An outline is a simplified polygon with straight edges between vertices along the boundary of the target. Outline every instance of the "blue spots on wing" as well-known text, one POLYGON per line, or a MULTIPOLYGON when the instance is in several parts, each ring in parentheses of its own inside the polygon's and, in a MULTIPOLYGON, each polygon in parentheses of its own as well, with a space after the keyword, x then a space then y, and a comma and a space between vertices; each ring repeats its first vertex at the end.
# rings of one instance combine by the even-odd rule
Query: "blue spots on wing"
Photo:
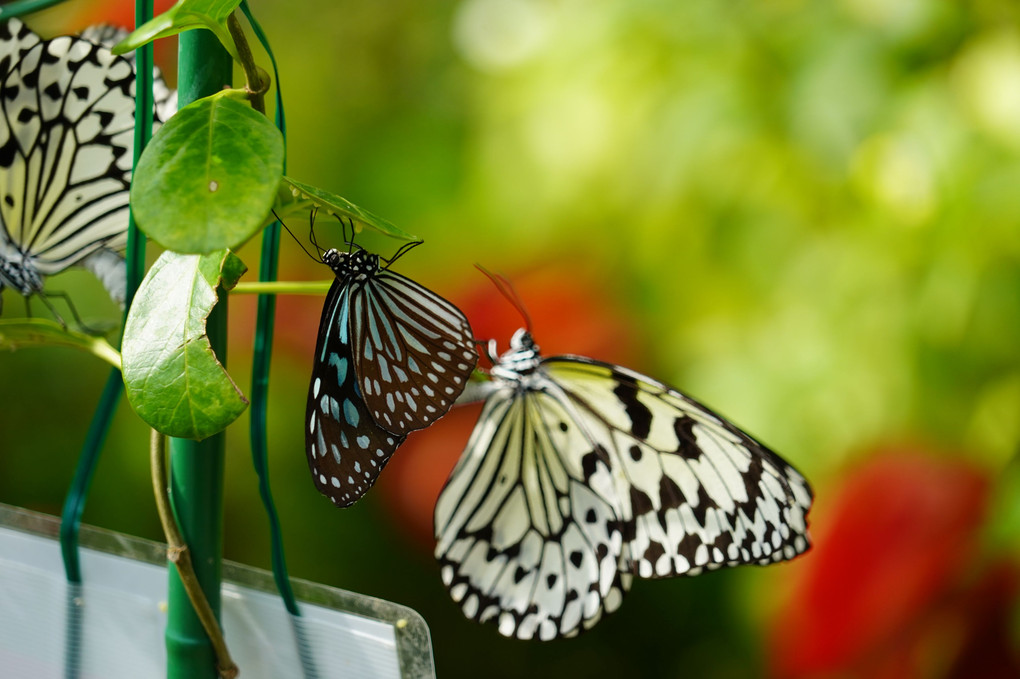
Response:
POLYGON ((349 424, 353 427, 358 427, 360 420, 360 415, 356 407, 352 401, 348 399, 345 399, 343 405, 344 416, 348 424, 349 424))
POLYGON ((340 333, 340 342, 346 345, 350 344, 348 331, 349 307, 349 288, 345 288, 342 294, 342 301, 339 307, 339 320, 338 324, 340 333))
POLYGON ((348 365, 348 361, 346 357, 340 357, 338 353, 332 351, 329 356, 328 363, 329 367, 335 367, 337 371, 337 384, 342 386, 345 382, 347 377, 348 365))

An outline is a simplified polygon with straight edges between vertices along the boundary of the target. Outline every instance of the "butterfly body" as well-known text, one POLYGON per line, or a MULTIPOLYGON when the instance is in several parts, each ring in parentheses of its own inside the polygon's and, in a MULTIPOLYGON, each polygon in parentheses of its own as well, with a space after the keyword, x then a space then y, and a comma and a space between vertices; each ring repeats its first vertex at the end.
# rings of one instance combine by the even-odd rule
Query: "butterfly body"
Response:
POLYGON ((436 553, 444 582, 467 616, 480 622, 494 621, 506 637, 549 639, 577 634, 617 608, 634 577, 653 578, 697 574, 705 570, 744 564, 765 564, 794 557, 808 548, 806 517, 812 494, 804 478, 774 453, 708 409, 670 387, 625 368, 577 356, 541 357, 529 333, 520 330, 491 370, 492 384, 477 426, 435 507, 436 553))
POLYGON ((470 328, 462 313, 441 297, 382 265, 380 257, 358 248, 346 253, 330 248, 321 257, 337 277, 327 294, 319 329, 306 412, 306 451, 316 487, 340 507, 355 503, 370 488, 395 450, 411 431, 427 426, 446 413, 462 390, 478 359, 470 328))

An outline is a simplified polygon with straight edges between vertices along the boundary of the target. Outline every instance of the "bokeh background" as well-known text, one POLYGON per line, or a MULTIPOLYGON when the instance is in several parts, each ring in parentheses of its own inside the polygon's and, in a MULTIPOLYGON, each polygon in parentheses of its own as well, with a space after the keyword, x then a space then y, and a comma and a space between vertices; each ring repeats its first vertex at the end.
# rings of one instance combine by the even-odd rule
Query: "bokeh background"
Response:
MULTIPOLYGON (((683 388, 761 438, 806 474, 817 493, 811 520, 815 549, 793 563, 682 579, 637 582, 620 610, 577 639, 544 644, 509 641, 464 619, 445 593, 432 557, 431 512, 436 495, 466 441, 479 409, 466 407, 406 442, 367 499, 341 512, 314 491, 304 459, 301 420, 322 298, 281 297, 270 394, 271 472, 292 574, 415 607, 430 624, 439 676, 830 677, 1020 677, 1020 236, 1020 7, 1008 0, 840 0, 824 3, 795 0, 463 0, 457 1, 251 0, 279 59, 289 124, 289 174, 335 192, 427 239, 397 267, 462 306, 479 336, 505 344, 522 319, 471 265, 478 262, 513 279, 531 314, 536 337, 547 353, 570 352, 621 363, 683 388)), ((94 358, 56 347, 0 355, 0 501, 57 514, 108 368, 94 358)), ((88 523, 159 540, 148 475, 146 430, 124 404, 108 440, 85 516, 88 523)), ((226 558, 269 568, 267 527, 250 462, 246 415, 229 429, 225 521, 226 558)), ((130 2, 69 2, 28 21, 42 35, 74 31, 98 19, 130 21, 130 2)), ((236 295, 230 302, 229 370, 245 390, 249 382, 254 300, 236 295)), ((98 284, 80 271, 53 278, 51 288, 72 290, 90 318, 117 315, 98 284)), ((322 280, 327 273, 284 239, 281 279, 322 280)), ((386 255, 398 244, 366 232, 361 243, 386 255)), ((157 55, 173 78, 172 43, 157 55)), ((8 293, 5 314, 19 315, 21 303, 8 293)), ((258 250, 250 246, 240 253, 254 267, 258 250)))

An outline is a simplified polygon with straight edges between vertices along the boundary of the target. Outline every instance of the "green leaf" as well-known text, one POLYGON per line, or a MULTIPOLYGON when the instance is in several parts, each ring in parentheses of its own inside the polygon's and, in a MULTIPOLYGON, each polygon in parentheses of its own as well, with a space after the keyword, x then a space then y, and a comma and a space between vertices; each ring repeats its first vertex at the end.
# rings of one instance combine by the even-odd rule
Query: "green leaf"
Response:
POLYGON ((284 175, 283 180, 285 186, 290 185, 290 192, 294 197, 308 201, 327 213, 347 217, 354 222, 356 232, 361 230, 362 226, 370 227, 388 236, 401 240, 413 242, 421 239, 405 232, 386 220, 354 204, 340 196, 297 181, 284 175))
POLYGON ((197 101, 178 111, 156 134, 143 153, 135 172, 130 194, 132 210, 139 227, 150 237, 166 248, 183 253, 204 254, 228 248, 236 249, 262 228, 276 197, 283 170, 284 141, 277 128, 243 101, 244 94, 236 90, 226 90, 197 101))
POLYGON ((230 290, 247 267, 233 254, 225 250, 201 256, 164 252, 151 268, 136 294, 128 315, 122 347, 124 380, 128 399, 138 415, 156 430, 171 436, 200 440, 221 431, 244 411, 249 403, 215 356, 206 333, 206 319, 217 301, 217 285, 230 290))
POLYGON ((65 328, 54 321, 44 319, 24 318, 22 319, 0 319, 0 350, 14 350, 35 346, 62 346, 75 348, 92 354, 116 368, 121 367, 121 356, 105 339, 65 328))
POLYGON ((138 48, 154 40, 178 34, 184 31, 199 28, 207 28, 214 33, 235 61, 240 61, 227 25, 227 19, 240 3, 240 0, 180 0, 174 6, 136 29, 112 49, 114 54, 122 54, 138 48))

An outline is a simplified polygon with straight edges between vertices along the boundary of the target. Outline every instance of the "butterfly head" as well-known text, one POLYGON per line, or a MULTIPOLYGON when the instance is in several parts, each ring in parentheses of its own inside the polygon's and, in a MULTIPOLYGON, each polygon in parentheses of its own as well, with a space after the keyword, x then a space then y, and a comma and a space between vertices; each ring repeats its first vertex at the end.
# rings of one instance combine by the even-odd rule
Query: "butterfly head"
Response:
MULTIPOLYGON (((510 342, 510 348, 496 359, 491 374, 494 376, 512 380, 517 380, 522 376, 532 373, 541 363, 539 348, 528 330, 523 328, 516 331, 510 342)), ((490 347, 490 354, 495 352, 490 347)))
POLYGON ((375 274, 379 268, 379 256, 360 249, 349 252, 342 252, 332 248, 322 254, 322 260, 334 273, 340 279, 356 279, 369 277, 375 274))

